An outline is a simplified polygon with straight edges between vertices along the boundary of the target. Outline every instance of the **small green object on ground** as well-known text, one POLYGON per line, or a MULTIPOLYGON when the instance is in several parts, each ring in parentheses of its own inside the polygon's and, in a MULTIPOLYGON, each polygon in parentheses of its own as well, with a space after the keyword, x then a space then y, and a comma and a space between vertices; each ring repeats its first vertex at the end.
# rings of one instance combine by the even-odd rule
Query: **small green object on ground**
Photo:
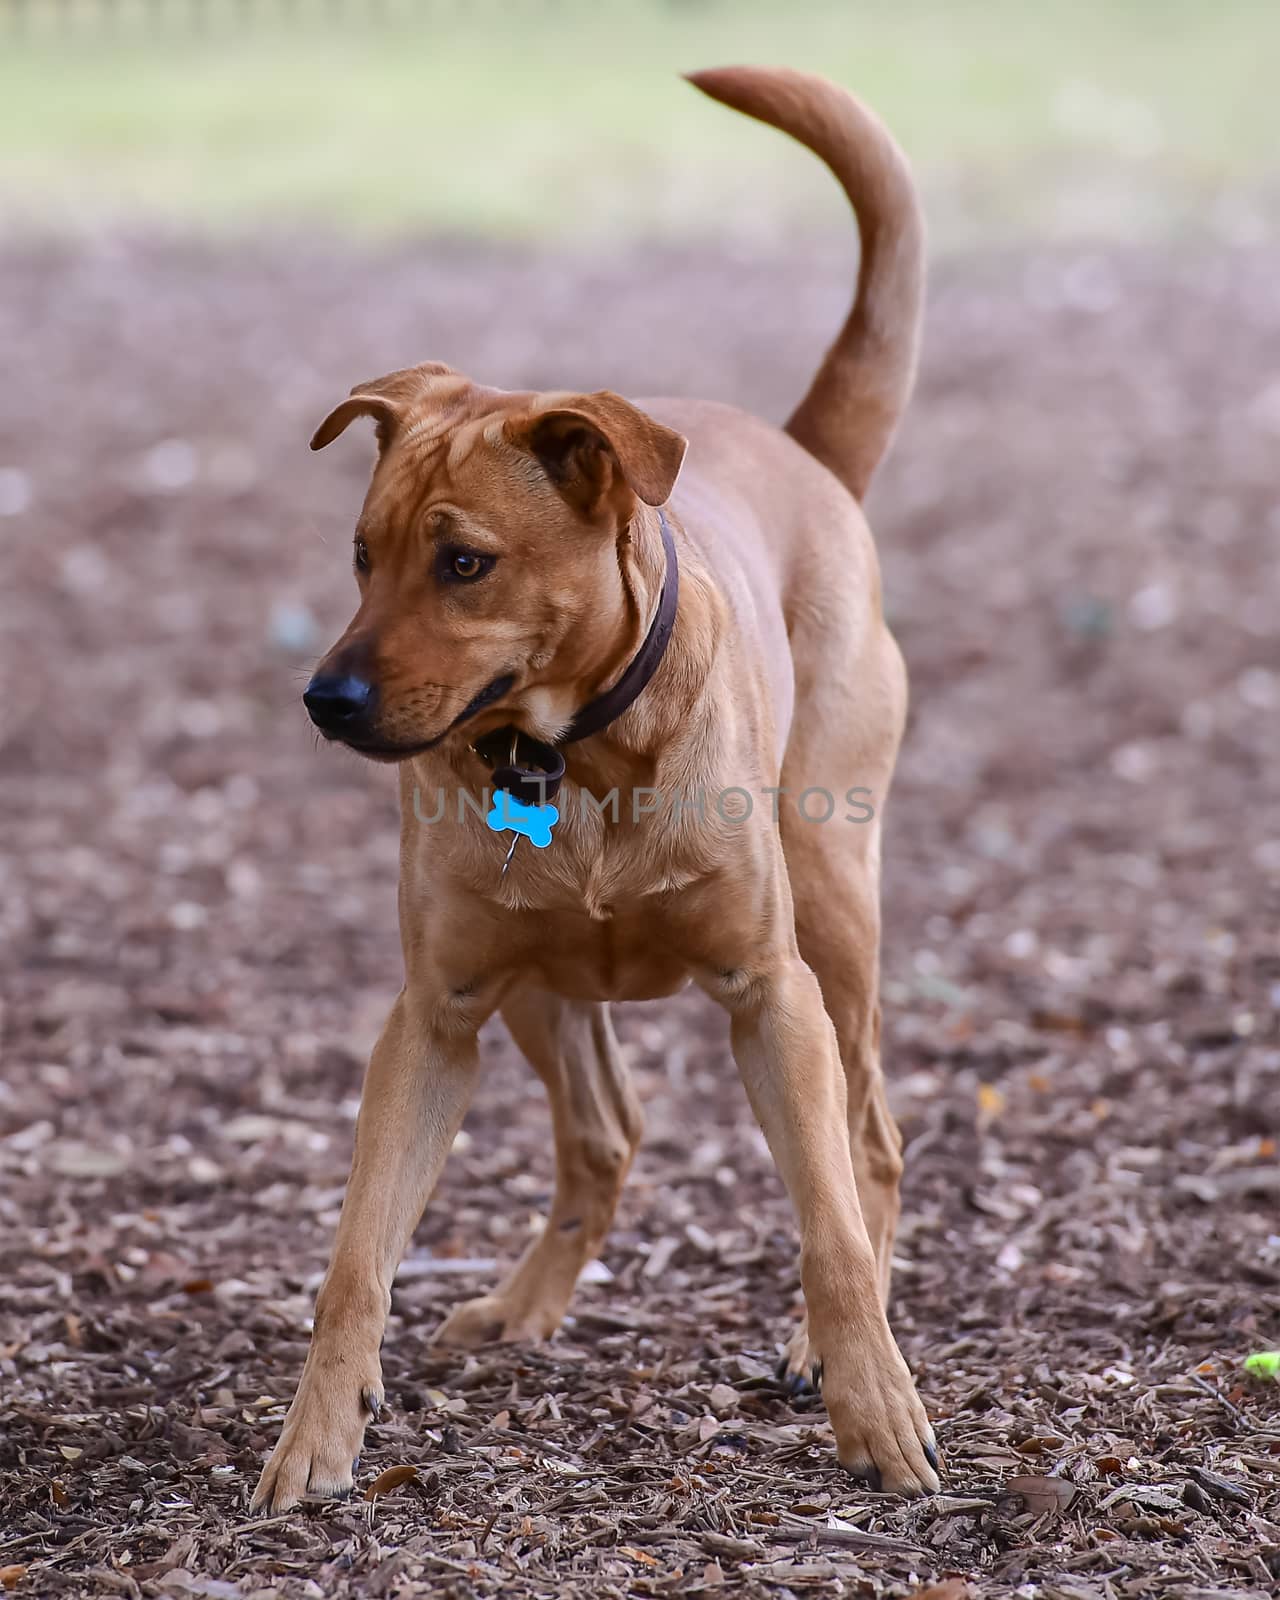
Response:
POLYGON ((1280 1350, 1258 1352, 1248 1356, 1244 1362, 1244 1370, 1252 1376, 1273 1379, 1280 1378, 1280 1350))

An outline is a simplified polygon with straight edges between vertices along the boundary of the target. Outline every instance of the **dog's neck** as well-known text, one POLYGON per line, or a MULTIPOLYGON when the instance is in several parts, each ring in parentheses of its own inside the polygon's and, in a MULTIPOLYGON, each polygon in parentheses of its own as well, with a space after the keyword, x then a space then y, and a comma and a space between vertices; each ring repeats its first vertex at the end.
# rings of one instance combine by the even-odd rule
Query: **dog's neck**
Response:
MULTIPOLYGON (((641 692, 616 716, 582 740, 565 743, 569 781, 594 791, 654 784, 664 749, 681 733, 688 734, 699 707, 722 630, 714 591, 698 558, 686 542, 679 557, 678 603, 659 663, 641 692)), ((599 676, 592 696, 603 696, 623 678, 652 634, 665 586, 676 580, 670 571, 660 515, 649 511, 633 523, 629 544, 618 551, 631 626, 623 648, 599 676)))
MULTIPOLYGON (((625 688, 627 678, 643 667, 646 654, 651 657, 652 671, 658 670, 672 635, 679 587, 679 559, 666 513, 641 507, 618 541, 617 552, 626 615, 617 653, 589 680, 577 686, 574 717, 565 740, 573 743, 595 731, 603 732, 626 713, 633 699, 613 706, 609 699, 625 688)), ((639 689, 642 694, 650 681, 646 676, 639 689)))
MULTIPOLYGON (((571 766, 573 779, 581 783, 585 769, 607 755, 610 768, 628 765, 652 773, 657 745, 665 739, 673 705, 671 674, 664 685, 653 684, 664 668, 681 609, 681 564, 672 528, 665 511, 641 508, 617 539, 616 550, 621 592, 620 617, 609 656, 589 673, 580 672, 560 690, 536 689, 525 696, 523 715, 474 739, 471 748, 490 766, 495 787, 526 803, 541 804, 554 799, 571 766)), ((628 782, 625 771, 617 781, 628 782)))

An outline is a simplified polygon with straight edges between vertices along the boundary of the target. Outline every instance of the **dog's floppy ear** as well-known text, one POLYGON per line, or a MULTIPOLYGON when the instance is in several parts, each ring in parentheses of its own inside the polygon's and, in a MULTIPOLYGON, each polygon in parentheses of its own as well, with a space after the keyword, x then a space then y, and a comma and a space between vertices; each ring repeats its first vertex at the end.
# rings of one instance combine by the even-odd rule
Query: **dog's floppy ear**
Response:
POLYGON ((398 407, 385 397, 356 389, 349 397, 338 404, 323 420, 311 438, 310 445, 311 450, 321 450, 340 436, 357 417, 370 416, 375 420, 377 441, 380 449, 385 449, 399 420, 400 412, 398 407))
POLYGON ((361 416, 371 416, 375 421, 379 450, 385 449, 411 401, 422 396, 434 380, 456 377, 446 364, 432 362, 405 369, 356 385, 348 397, 337 405, 320 424, 310 442, 312 450, 322 449, 343 433, 353 420, 361 416))
POLYGON ((614 393, 601 390, 593 394, 544 396, 535 409, 510 419, 504 430, 510 442, 534 455, 564 499, 588 514, 598 513, 623 485, 648 506, 663 505, 673 490, 687 447, 687 440, 614 393))

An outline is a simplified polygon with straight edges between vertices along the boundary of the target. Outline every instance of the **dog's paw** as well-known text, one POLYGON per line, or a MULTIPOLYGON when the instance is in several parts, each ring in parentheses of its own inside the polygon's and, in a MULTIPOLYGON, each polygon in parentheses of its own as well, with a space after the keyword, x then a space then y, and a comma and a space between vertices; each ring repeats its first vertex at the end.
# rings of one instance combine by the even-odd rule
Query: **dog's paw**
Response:
POLYGON ((366 1424, 379 1416, 384 1398, 377 1358, 361 1380, 356 1363, 345 1361, 328 1370, 305 1370, 279 1439, 261 1475, 252 1500, 252 1510, 275 1514, 294 1508, 304 1496, 339 1499, 352 1491, 366 1424))
POLYGON ((811 1350, 807 1318, 803 1318, 787 1342, 777 1366, 775 1377, 791 1398, 815 1394, 821 1391, 823 1371, 822 1363, 816 1351, 811 1350))
POLYGON ((870 1369, 865 1359, 832 1357, 822 1364, 826 1405, 836 1439, 838 1460, 850 1474, 875 1490, 912 1496, 935 1493, 940 1489, 939 1461, 934 1434, 905 1364, 896 1349, 870 1369))
POLYGON ((474 1349, 488 1344, 505 1343, 539 1342, 551 1338, 560 1324, 561 1314, 558 1308, 516 1305, 497 1293, 462 1302, 450 1312, 434 1335, 434 1342, 451 1348, 474 1349))
POLYGON ((873 1366, 854 1355, 827 1364, 811 1341, 807 1317, 803 1318, 789 1339, 777 1368, 777 1379, 793 1399, 822 1393, 836 1437, 838 1458, 851 1475, 875 1490, 912 1495, 936 1492, 939 1488, 939 1460, 933 1432, 904 1361, 885 1330, 887 1348, 873 1366))

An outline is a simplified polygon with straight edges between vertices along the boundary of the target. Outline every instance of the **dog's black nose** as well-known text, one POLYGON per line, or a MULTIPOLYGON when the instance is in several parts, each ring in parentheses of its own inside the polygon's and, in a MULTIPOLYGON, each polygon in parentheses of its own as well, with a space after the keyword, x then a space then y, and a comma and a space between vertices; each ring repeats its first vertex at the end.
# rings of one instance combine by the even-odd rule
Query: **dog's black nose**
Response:
POLYGON ((325 733, 341 734, 350 730, 371 711, 376 693, 367 681, 349 674, 322 674, 313 677, 303 695, 304 703, 313 722, 325 733))

